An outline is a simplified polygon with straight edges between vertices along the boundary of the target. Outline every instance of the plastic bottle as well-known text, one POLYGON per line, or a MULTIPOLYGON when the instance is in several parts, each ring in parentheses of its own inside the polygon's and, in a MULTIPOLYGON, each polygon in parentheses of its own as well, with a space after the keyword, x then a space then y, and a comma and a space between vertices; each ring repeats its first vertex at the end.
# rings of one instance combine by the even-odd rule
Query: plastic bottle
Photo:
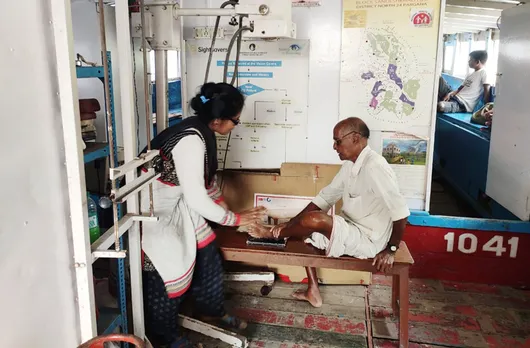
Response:
POLYGON ((89 225, 89 229, 90 243, 94 243, 100 236, 100 230, 98 222, 97 207, 97 206, 93 199, 87 194, 88 217, 89 225))

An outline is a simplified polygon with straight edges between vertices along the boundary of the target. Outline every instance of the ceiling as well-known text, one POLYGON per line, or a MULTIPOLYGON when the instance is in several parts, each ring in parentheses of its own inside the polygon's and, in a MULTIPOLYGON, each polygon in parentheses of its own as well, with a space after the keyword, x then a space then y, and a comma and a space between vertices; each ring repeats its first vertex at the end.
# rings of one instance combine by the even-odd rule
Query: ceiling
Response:
POLYGON ((501 15, 502 10, 517 6, 521 2, 512 0, 447 0, 446 4, 444 26, 443 30, 445 34, 449 34, 467 32, 474 32, 483 31, 492 28, 497 28, 497 21, 501 15))
MULTIPOLYGON (((467 32, 477 32, 486 30, 490 28, 497 28, 497 22, 501 14, 502 10, 514 7, 522 2, 515 0, 446 0, 446 4, 444 26, 443 30, 444 34, 449 34, 467 32)), ((71 2, 80 2, 85 1, 96 2, 99 0, 71 0, 71 2)), ((104 0, 104 3, 113 5, 116 0, 104 0)))

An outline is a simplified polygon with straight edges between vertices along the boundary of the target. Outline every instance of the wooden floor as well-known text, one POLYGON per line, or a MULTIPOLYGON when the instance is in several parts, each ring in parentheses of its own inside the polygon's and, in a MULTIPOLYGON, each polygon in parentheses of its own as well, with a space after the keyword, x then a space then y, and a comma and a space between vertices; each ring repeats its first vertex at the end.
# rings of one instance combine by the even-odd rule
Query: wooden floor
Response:
POLYGON ((457 195, 457 194, 451 186, 441 178, 436 176, 436 173, 433 173, 432 185, 431 188, 430 209, 429 213, 432 215, 437 215, 454 216, 475 218, 480 217, 469 204, 457 195))
MULTIPOLYGON (((259 295, 260 284, 246 283, 228 283, 227 306, 231 312, 250 321, 249 326, 244 334, 251 342, 249 347, 286 348, 332 347, 363 347, 386 348, 397 347, 397 326, 390 310, 390 278, 374 275, 374 284, 370 286, 320 286, 325 304, 320 308, 313 308, 309 304, 291 299, 291 292, 305 285, 277 282, 272 292, 266 297, 259 295)), ((530 292, 504 287, 413 279, 411 283, 411 320, 410 324, 411 348, 444 347, 496 347, 509 348, 530 347, 530 292)), ((206 348, 230 347, 224 344, 190 332, 190 339, 206 348)))

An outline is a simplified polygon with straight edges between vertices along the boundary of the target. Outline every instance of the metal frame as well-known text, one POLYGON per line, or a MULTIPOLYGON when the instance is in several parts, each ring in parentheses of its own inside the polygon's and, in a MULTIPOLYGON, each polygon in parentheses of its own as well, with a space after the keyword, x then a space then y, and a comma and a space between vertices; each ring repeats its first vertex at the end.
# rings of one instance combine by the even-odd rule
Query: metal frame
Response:
MULTIPOLYGON (((126 254, 124 251, 116 252, 106 250, 112 245, 112 239, 105 239, 109 235, 114 238, 114 229, 110 228, 107 232, 102 235, 92 246, 92 255, 87 260, 87 265, 91 264, 101 257, 118 258, 117 263, 118 270, 117 274, 118 290, 118 301, 120 314, 112 320, 110 325, 104 332, 112 332, 116 327, 120 327, 122 333, 128 334, 127 313, 127 306, 125 276, 125 262, 124 258, 126 254)), ((104 84, 104 88, 109 90, 109 100, 111 125, 109 126, 107 118, 106 123, 107 129, 112 129, 112 133, 107 132, 106 136, 107 140, 107 147, 101 150, 104 152, 92 156, 93 160, 109 156, 111 146, 113 150, 113 159, 114 163, 118 163, 118 150, 115 118, 114 99, 111 52, 106 52, 106 63, 108 67, 108 86, 105 85, 104 70, 103 66, 89 67, 76 67, 76 74, 77 78, 97 78, 104 84)), ((123 245, 123 239, 122 234, 127 231, 122 227, 128 225, 127 220, 119 226, 124 231, 120 235, 120 245, 123 245)), ((122 218, 122 208, 119 204, 117 208, 118 214, 118 218, 122 218)), ((91 337, 83 337, 84 340, 91 338, 91 337)), ((78 103, 74 103, 77 107, 78 103)))
POLYGON ((245 348, 249 346, 247 338, 243 336, 237 334, 205 323, 195 319, 184 316, 179 314, 178 322, 181 326, 185 328, 222 341, 232 345, 232 347, 245 348))

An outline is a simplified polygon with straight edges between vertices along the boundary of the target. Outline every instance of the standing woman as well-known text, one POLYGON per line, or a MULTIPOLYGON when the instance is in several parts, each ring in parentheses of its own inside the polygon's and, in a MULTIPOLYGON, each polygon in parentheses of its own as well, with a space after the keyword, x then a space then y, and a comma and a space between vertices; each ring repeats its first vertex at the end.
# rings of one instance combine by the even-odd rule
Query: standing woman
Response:
MULTIPOLYGON (((194 300, 194 309, 206 318, 236 329, 246 328, 246 323, 227 314, 224 309, 224 295, 222 259, 209 221, 226 226, 248 225, 262 218, 265 213, 261 207, 238 214, 230 211, 224 202, 216 178, 217 164, 217 149, 215 133, 226 135, 237 125, 244 105, 244 97, 237 88, 225 83, 206 83, 190 102, 196 116, 188 117, 180 123, 163 131, 152 140, 152 148, 161 152, 153 161, 154 169, 162 175, 153 185, 155 215, 159 217, 158 223, 143 223, 142 246, 144 254, 143 271, 145 318, 147 335, 156 347, 184 348, 193 346, 177 331, 177 319, 181 302, 190 294, 194 300)), ((148 207, 148 193, 145 189, 142 193, 142 207, 148 207)))

